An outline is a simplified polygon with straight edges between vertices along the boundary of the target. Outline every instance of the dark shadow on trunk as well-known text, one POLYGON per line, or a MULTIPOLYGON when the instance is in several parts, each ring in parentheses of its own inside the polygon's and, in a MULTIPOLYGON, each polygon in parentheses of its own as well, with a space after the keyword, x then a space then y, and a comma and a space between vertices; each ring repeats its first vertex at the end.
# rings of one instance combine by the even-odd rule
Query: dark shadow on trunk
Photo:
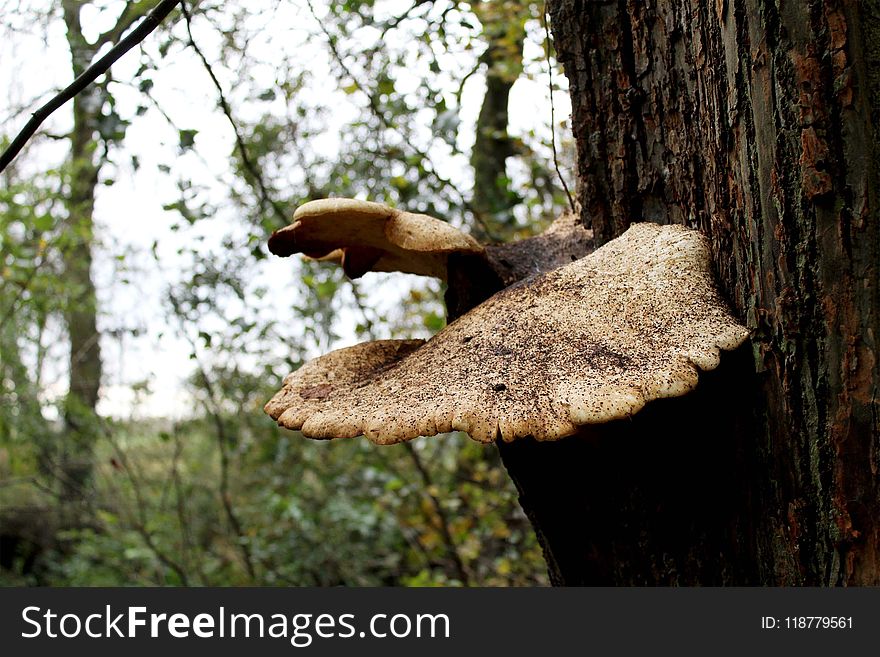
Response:
POLYGON ((725 355, 719 368, 701 375, 698 389, 684 397, 654 401, 631 419, 585 428, 579 435, 555 442, 539 443, 531 439, 499 444, 502 459, 514 481, 544 549, 552 582, 556 585, 744 585, 760 583, 759 549, 753 529, 762 509, 755 504, 757 488, 773 485, 761 471, 756 471, 748 455, 755 451, 756 432, 746 423, 755 388, 751 353, 747 347, 725 355))

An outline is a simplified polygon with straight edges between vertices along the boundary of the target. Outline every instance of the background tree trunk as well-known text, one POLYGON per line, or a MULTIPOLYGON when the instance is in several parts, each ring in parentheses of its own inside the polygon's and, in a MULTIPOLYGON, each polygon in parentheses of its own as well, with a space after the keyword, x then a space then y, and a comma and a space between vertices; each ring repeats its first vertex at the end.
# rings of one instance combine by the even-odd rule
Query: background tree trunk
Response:
POLYGON ((688 224, 710 237, 718 280, 738 316, 752 329, 751 347, 725 360, 717 373, 705 374, 697 396, 653 404, 634 420, 551 446, 524 442, 502 447, 502 454, 541 536, 555 583, 880 585, 880 428, 878 424, 878 258, 880 254, 877 142, 880 82, 880 3, 822 1, 775 3, 762 0, 648 2, 548 1, 556 47, 570 83, 582 218, 602 245, 636 221, 688 224), (574 541, 553 540, 566 527, 578 526, 574 541), (574 501, 568 514, 558 512, 560 494, 574 501), (562 470, 577 483, 560 484, 562 470))
MULTIPOLYGON (((70 344, 68 379, 69 385, 65 408, 65 438, 61 451, 60 471, 63 501, 76 502, 82 498, 92 469, 92 454, 98 431, 96 411, 102 368, 99 333, 97 327, 97 298, 92 276, 93 212, 100 167, 96 158, 98 121, 104 104, 103 87, 91 85, 73 99, 73 130, 70 136, 71 146, 68 193, 66 200, 68 244, 64 250, 64 269, 70 292, 65 315, 70 344)), ((74 76, 79 76, 90 64, 97 49, 83 37, 80 19, 81 2, 65 1, 63 7, 74 76)))
POLYGON ((476 126, 475 142, 471 153, 471 164, 474 174, 473 210, 482 217, 482 221, 475 224, 476 236, 485 241, 491 237, 502 238, 513 232, 515 224, 509 211, 518 200, 511 190, 506 169, 506 160, 515 154, 514 144, 508 133, 508 106, 510 91, 522 72, 523 64, 522 50, 525 38, 525 22, 529 15, 528 7, 519 0, 509 0, 496 2, 479 2, 474 8, 483 25, 483 37, 488 43, 481 60, 486 66, 486 89, 476 126), (493 236, 485 234, 484 225, 493 226, 493 236))

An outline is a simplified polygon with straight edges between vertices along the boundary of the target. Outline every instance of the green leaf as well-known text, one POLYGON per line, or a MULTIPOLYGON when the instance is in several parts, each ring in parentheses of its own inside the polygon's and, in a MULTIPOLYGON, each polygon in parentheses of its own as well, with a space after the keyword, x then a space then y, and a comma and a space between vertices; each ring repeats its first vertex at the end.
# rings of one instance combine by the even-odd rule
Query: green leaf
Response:
POLYGON ((54 220, 52 216, 47 214, 43 214, 37 216, 34 221, 34 225, 37 230, 41 232, 44 232, 51 229, 54 224, 54 220))
POLYGON ((377 86, 377 92, 381 95, 386 95, 391 96, 395 91, 395 85, 393 80, 389 78, 385 77, 380 79, 377 86))
POLYGON ((179 147, 182 152, 193 147, 196 135, 198 134, 198 131, 193 129, 179 129, 179 147))
POLYGON ((445 325, 445 319, 439 315, 433 312, 431 313, 427 313, 423 318, 423 323, 426 328, 434 332, 441 330, 445 325))

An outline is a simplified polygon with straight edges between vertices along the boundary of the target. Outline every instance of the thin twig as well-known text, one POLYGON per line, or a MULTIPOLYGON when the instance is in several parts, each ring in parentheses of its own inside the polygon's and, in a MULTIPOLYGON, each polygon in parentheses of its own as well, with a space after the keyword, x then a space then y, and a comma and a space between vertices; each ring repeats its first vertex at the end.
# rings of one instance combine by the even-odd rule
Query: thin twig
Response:
POLYGON ((47 118, 108 70, 119 58, 144 39, 160 25, 162 21, 174 8, 180 0, 163 0, 146 14, 140 24, 96 62, 90 66, 68 86, 57 95, 33 113, 31 118, 0 157, 0 171, 4 170, 14 159, 47 118))
POLYGON ((6 114, 0 120, 0 125, 6 124, 16 120, 23 114, 27 113, 34 105, 38 101, 49 93, 58 94, 63 90, 56 87, 54 89, 43 91, 25 101, 19 101, 16 106, 10 106, 6 108, 6 114))
POLYGON ((228 450, 229 439, 218 406, 213 385, 200 361, 196 358, 197 368, 210 400, 212 404, 207 409, 215 428, 217 441, 220 457, 220 471, 219 494, 226 518, 236 538, 246 570, 252 582, 256 581, 256 573, 251 554, 241 522, 233 506, 229 485, 229 468, 230 462, 228 450))
POLYGON ((353 298, 356 305, 363 318, 364 322, 365 331, 370 340, 374 341, 379 339, 375 327, 375 323, 368 313, 367 309, 356 281, 347 279, 350 285, 353 298))
MULTIPOLYGON (((439 521, 439 527, 444 543, 448 557, 452 562, 457 576, 464 586, 470 586, 470 579, 452 536, 448 518, 439 499, 432 493, 433 481, 430 473, 415 449, 409 442, 403 442, 404 448, 407 452, 422 480, 426 495, 430 500, 439 521)), ((352 292, 355 302, 365 322, 365 330, 372 341, 378 339, 374 321, 370 317, 355 282, 351 281, 352 292)), ((427 552, 425 552, 426 559, 429 559, 427 552)))
POLYGON ((220 107, 230 124, 233 130, 237 147, 244 166, 256 184, 260 194, 260 202, 264 209, 267 204, 271 207, 276 216, 283 225, 289 221, 284 211, 278 203, 271 196, 256 166, 249 156, 244 139, 232 115, 232 111, 221 85, 205 55, 194 40, 191 28, 191 16, 184 0, 181 4, 184 17, 189 43, 201 61, 218 93, 218 100, 220 107))
POLYGON ((477 58, 475 65, 460 79, 458 88, 454 95, 455 97, 457 106, 461 109, 461 100, 464 90, 464 88, 468 80, 479 71, 483 67, 484 63, 481 58, 477 58))
MULTIPOLYGON (((178 426, 175 422, 173 430, 175 448, 171 466, 171 476, 175 493, 176 509, 177 520, 181 535, 182 556, 188 567, 192 568, 192 540, 189 521, 187 517, 184 491, 179 469, 179 463, 183 450, 183 443, 179 435, 178 426)), ((199 565, 194 569, 202 585, 208 584, 199 559, 199 565)))
POLYGON ((94 43, 97 49, 108 43, 114 42, 122 36, 140 17, 136 14, 131 13, 134 3, 127 2, 118 17, 115 24, 110 28, 98 36, 94 43))
POLYGON ((448 517, 440 501, 432 491, 433 483, 430 474, 417 451, 409 441, 402 443, 420 476, 425 488, 425 493, 428 497, 438 518, 440 531, 443 538, 447 554, 452 562, 457 575, 463 586, 470 586, 470 579, 452 536, 448 517))
POLYGON ((185 330, 178 300, 171 294, 170 300, 180 322, 182 335, 190 345, 197 371, 207 394, 207 401, 205 409, 210 417, 215 429, 220 459, 220 480, 218 488, 218 492, 227 521, 236 539, 246 571, 252 582, 256 581, 257 577, 253 559, 242 524, 233 505, 229 484, 229 470, 230 462, 228 450, 229 439, 221 413, 220 405, 214 385, 198 355, 197 346, 194 341, 185 330))
POLYGON ((131 485, 135 500, 136 508, 135 516, 131 518, 134 529, 141 537, 147 547, 162 564, 176 573, 182 586, 189 586, 189 579, 185 568, 160 548, 153 535, 147 527, 147 504, 143 494, 138 476, 131 465, 126 455, 107 427, 103 427, 105 436, 115 453, 118 462, 125 473, 131 485))
POLYGON ((548 69, 548 82, 550 99, 551 117, 551 142, 554 164, 556 172, 567 196, 572 213, 576 213, 576 207, 568 187, 561 172, 558 159, 555 136, 555 108, 553 92, 552 71, 552 65, 550 51, 551 38, 545 0, 542 12, 542 20, 545 33, 545 52, 548 69))
POLYGON ((307 7, 327 40, 329 50, 337 65, 352 82, 356 89, 366 96, 370 110, 386 129, 396 132, 420 159, 431 166, 429 170, 426 166, 426 171, 435 178, 437 182, 456 193, 462 206, 471 213, 488 238, 493 241, 500 241, 499 237, 485 221, 484 217, 450 180, 438 173, 428 153, 415 145, 382 111, 378 104, 374 95, 364 88, 359 79, 351 70, 345 62, 335 43, 334 39, 315 11, 311 0, 306 0, 307 7))
POLYGON ((382 26, 379 38, 380 41, 384 41, 387 34, 390 30, 393 30, 400 26, 405 20, 409 19, 414 11, 422 6, 428 4, 428 0, 417 0, 406 10, 397 16, 386 21, 382 26))

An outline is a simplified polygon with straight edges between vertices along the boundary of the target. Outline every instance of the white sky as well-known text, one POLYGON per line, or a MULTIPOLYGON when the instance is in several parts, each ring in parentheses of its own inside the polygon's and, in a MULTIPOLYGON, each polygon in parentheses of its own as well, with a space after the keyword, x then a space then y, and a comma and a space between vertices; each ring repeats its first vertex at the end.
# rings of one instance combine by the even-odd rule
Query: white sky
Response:
MULTIPOLYGON (((244 229, 236 216, 217 216, 191 230, 172 231, 170 227, 180 221, 179 214, 163 210, 161 205, 178 199, 176 180, 184 177, 207 188, 213 199, 220 200, 234 180, 228 157, 234 145, 232 129, 218 108, 215 89, 191 50, 173 50, 153 78, 152 94, 178 127, 199 129, 193 151, 177 156, 177 133, 154 108, 134 119, 127 132, 123 151, 114 152, 106 172, 116 184, 99 187, 95 211, 99 242, 94 273, 99 292, 102 331, 133 327, 143 330, 141 337, 102 337, 105 374, 99 411, 112 416, 183 416, 191 406, 182 384, 191 372, 190 346, 170 327, 161 303, 166 283, 184 276, 188 263, 176 252, 198 232, 205 236, 206 248, 219 248, 219 236, 244 229), (117 255, 125 253, 130 284, 120 284, 117 255), (149 380, 149 395, 133 393, 132 383, 149 380), (154 240, 161 257, 161 271, 148 251, 154 240), (161 173, 159 164, 173 162, 171 174, 161 173), (136 172, 130 163, 131 154, 138 156, 141 166, 136 172)), ((12 137, 29 115, 14 111, 21 106, 33 109, 70 81, 69 57, 63 26, 58 20, 45 27, 17 20, 10 38, 0 40, 0 132, 12 137)), ((249 52, 268 63, 281 51, 296 52, 313 75, 314 102, 336 108, 317 146, 331 153, 339 144, 339 132, 357 113, 352 98, 337 89, 333 66, 317 25, 307 8, 298 2, 272 3, 274 13, 256 25, 249 52)), ((546 134, 550 111, 546 74, 517 81, 510 98, 510 128, 513 135, 546 134)), ((392 312, 411 287, 437 284, 406 275, 367 275, 360 286, 370 306, 392 312)), ((473 141, 473 128, 485 88, 482 75, 471 76, 462 98, 459 147, 467 153, 473 141)), ((295 276, 295 261, 271 257, 262 264, 255 280, 274 288, 295 276)), ((41 141, 18 164, 24 174, 56 161, 64 154, 57 143, 41 141)), ((463 189, 470 186, 470 171, 461 157, 454 159, 432 150, 434 165, 463 189)), ((119 114, 128 119, 143 99, 139 91, 122 83, 113 86, 119 114)), ((118 14, 118 0, 95 3, 114 11, 90 11, 83 19, 96 33, 108 27, 118 14)), ((218 51, 218 34, 196 18, 193 35, 210 60, 218 51)), ((232 73, 217 62, 215 70, 239 117, 247 119, 248 107, 236 102, 237 86, 232 73)), ((113 66, 113 78, 120 81, 130 80, 141 58, 137 47, 113 66)), ((57 366, 44 374, 48 398, 64 394, 64 373, 57 366)), ((70 127, 69 105, 54 114, 44 128, 59 135, 70 127)), ((356 340, 351 326, 360 319, 349 312, 341 315, 339 348, 356 340)), ((571 113, 566 92, 554 94, 557 122, 571 113)), ((276 71, 268 67, 248 72, 269 84, 276 71)), ((538 44, 531 42, 525 59, 539 62, 543 58, 538 44)), ((399 88, 418 84, 419 70, 411 70, 411 79, 400 78, 399 88)), ((391 14, 409 6, 409 2, 385 2, 391 14)), ((565 85, 565 78, 554 71, 554 83, 565 85)), ((291 171, 291 181, 301 179, 301 172, 291 171)), ((459 81, 450 75, 448 85, 456 88, 459 81)), ((32 0, 33 7, 47 4, 42 0, 32 0)), ((173 29, 183 35, 182 22, 173 29)))

